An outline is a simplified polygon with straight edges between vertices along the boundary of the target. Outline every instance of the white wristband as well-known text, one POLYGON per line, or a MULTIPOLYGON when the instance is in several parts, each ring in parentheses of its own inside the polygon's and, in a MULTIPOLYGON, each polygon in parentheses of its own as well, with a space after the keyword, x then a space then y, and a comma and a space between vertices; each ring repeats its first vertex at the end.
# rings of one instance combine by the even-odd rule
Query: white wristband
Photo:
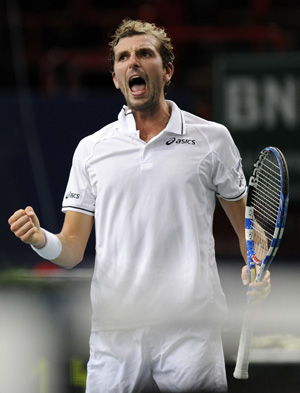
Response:
POLYGON ((52 233, 49 232, 42 228, 41 228, 44 232, 46 238, 46 242, 44 246, 44 247, 38 249, 31 245, 32 249, 39 255, 43 258, 48 260, 52 260, 57 258, 60 254, 62 249, 62 245, 60 240, 57 236, 52 233))

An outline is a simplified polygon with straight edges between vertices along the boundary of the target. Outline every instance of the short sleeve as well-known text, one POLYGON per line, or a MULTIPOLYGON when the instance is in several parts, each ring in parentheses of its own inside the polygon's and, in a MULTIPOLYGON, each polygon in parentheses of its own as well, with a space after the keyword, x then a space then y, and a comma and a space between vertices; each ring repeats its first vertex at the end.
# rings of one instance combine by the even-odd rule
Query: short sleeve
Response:
POLYGON ((226 127, 220 125, 221 132, 217 143, 215 143, 215 148, 213 156, 214 165, 213 166, 213 181, 216 191, 216 195, 226 200, 230 200, 232 201, 241 199, 246 195, 247 187, 242 165, 242 160, 239 151, 226 127))
POLYGON ((70 173, 62 204, 62 211, 65 212, 69 210, 84 213, 90 215, 94 215, 95 205, 95 197, 92 188, 86 164, 88 158, 91 154, 91 148, 88 143, 87 139, 83 139, 79 144, 74 154, 70 173))

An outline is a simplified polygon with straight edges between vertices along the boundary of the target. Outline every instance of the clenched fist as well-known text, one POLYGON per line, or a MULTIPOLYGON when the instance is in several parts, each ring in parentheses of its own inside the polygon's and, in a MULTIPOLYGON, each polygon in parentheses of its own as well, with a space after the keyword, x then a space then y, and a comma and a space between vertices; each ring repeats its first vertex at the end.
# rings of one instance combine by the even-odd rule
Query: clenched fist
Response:
POLYGON ((23 242, 31 245, 37 248, 41 248, 45 245, 46 241, 45 235, 43 231, 40 227, 39 221, 32 207, 29 206, 24 209, 21 209, 17 211, 9 218, 8 222, 10 226, 11 231, 23 242))

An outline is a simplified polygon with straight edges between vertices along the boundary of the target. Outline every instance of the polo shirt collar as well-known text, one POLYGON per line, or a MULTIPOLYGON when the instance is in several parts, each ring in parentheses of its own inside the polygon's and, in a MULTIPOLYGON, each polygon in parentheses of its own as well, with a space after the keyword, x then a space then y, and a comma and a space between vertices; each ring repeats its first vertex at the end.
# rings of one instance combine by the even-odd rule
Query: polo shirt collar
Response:
MULTIPOLYGON (((173 101, 167 100, 168 105, 171 107, 171 116, 167 125, 163 132, 170 132, 175 133, 179 135, 184 135, 186 132, 186 128, 184 118, 181 111, 177 105, 173 101)), ((124 105, 118 116, 118 120, 122 131, 128 134, 135 135, 139 132, 136 130, 136 125, 134 117, 132 111, 125 105, 124 105)))

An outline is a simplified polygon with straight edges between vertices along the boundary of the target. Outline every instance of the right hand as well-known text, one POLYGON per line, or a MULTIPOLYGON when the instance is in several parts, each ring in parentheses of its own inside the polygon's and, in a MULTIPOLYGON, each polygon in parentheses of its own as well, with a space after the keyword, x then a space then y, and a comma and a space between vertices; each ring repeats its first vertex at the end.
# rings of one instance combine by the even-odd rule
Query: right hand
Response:
POLYGON ((39 221, 32 207, 29 206, 24 209, 26 210, 21 209, 17 211, 9 218, 8 222, 10 226, 11 231, 23 242, 31 245, 37 248, 41 248, 45 245, 46 241, 45 235, 43 231, 40 227, 39 221))

